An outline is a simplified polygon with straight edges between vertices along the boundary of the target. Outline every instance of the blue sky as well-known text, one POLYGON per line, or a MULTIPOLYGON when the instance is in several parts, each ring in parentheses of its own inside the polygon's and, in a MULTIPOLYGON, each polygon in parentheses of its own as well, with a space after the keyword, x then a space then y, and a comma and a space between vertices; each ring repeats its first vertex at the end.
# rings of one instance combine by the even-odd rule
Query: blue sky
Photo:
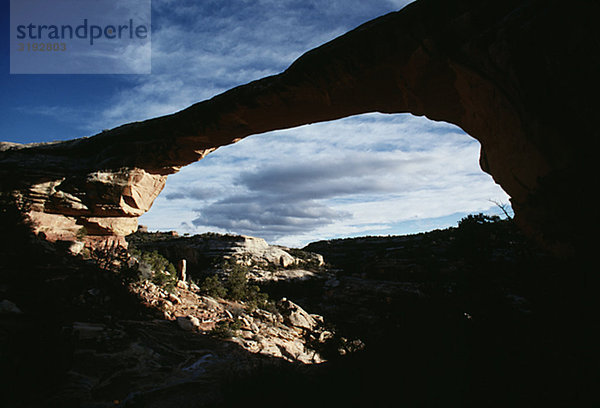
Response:
MULTIPOLYGON (((253 136, 231 146, 222 147, 202 160, 169 177, 166 188, 140 222, 156 229, 195 233, 210 231, 240 233, 263 237, 274 243, 297 246, 319 239, 363 235, 410 233, 454 225, 465 214, 475 212, 498 213, 491 200, 508 203, 508 196, 478 166, 479 144, 455 126, 408 115, 368 114, 336 121, 253 136)), ((23 143, 68 139, 91 135, 124 123, 172 113, 240 84, 282 71, 303 53, 375 17, 401 8, 408 2, 401 0, 311 0, 152 0, 152 75, 9 75, 9 2, 3 1, 1 11, 3 32, 1 69, 0 130, 1 140, 23 143)))

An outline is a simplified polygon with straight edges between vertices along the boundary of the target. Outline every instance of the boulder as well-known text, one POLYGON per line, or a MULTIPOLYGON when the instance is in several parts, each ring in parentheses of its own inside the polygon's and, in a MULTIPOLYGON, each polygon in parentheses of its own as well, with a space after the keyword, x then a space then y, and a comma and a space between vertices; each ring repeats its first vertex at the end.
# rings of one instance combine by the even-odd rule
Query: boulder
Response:
POLYGON ((180 316, 176 318, 177 323, 181 329, 185 330, 186 331, 197 331, 201 324, 198 318, 194 316, 180 316))
POLYGON ((283 267, 288 267, 297 263, 296 259, 284 250, 278 247, 271 246, 265 250, 260 253, 255 254, 258 259, 263 258, 269 263, 283 267))
POLYGON ((308 313, 298 305, 284 298, 278 304, 285 321, 289 324, 295 327, 308 330, 313 330, 317 325, 317 321, 308 313))

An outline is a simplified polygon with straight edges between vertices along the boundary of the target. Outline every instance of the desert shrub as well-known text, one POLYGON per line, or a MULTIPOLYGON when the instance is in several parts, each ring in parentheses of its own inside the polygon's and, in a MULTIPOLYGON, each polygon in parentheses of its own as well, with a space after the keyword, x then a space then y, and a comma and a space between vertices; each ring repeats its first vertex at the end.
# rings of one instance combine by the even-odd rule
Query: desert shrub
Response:
POLYGON ((176 275, 176 270, 173 264, 161 255, 156 251, 142 253, 142 257, 141 261, 149 265, 153 271, 160 271, 167 272, 172 275, 176 275))
POLYGON ((239 300, 247 302, 250 308, 254 309, 258 307, 262 307, 268 300, 268 296, 266 293, 262 293, 257 285, 250 285, 247 278, 247 267, 239 264, 230 264, 225 266, 225 268, 230 267, 225 284, 229 298, 233 300, 239 300))
POLYGON ((181 240, 182 238, 169 232, 148 232, 136 231, 136 232, 127 236, 127 240, 130 244, 142 246, 146 244, 150 244, 158 242, 170 241, 174 241, 181 240))
POLYGON ((87 260, 92 258, 92 251, 88 248, 86 247, 85 246, 81 252, 81 256, 82 258, 87 260))
POLYGON ((281 313, 277 306, 276 302, 269 298, 269 296, 265 293, 261 292, 256 299, 248 301, 246 305, 249 312, 253 312, 255 310, 259 308, 267 311, 274 314, 278 314, 281 313))
POLYGON ((225 277, 222 281, 217 274, 213 275, 206 278, 200 287, 202 292, 209 296, 225 298, 238 301, 243 301, 247 303, 247 307, 251 310, 258 308, 268 307, 268 295, 262 292, 257 285, 250 285, 247 278, 248 269, 246 266, 228 261, 222 264, 221 268, 224 272, 225 277))
POLYGON ((222 321, 216 324, 214 328, 211 332, 214 336, 221 338, 227 339, 232 337, 237 334, 237 331, 241 328, 242 324, 238 318, 233 321, 222 321))
POLYGON ((481 226, 495 223, 501 221, 500 217, 496 215, 488 215, 481 213, 476 214, 470 214, 462 219, 458 222, 458 226, 459 230, 463 231, 467 231, 471 229, 478 228, 481 226))
POLYGON ((248 290, 246 300, 247 307, 250 312, 258 308, 259 308, 273 312, 277 309, 274 305, 274 302, 270 302, 267 294, 260 291, 259 287, 255 285, 251 285, 248 290))
POLYGON ((170 274, 163 271, 157 270, 159 271, 155 271, 151 282, 169 292, 173 292, 175 288, 177 282, 177 278, 174 274, 170 274))
POLYGON ((88 234, 88 232, 85 226, 82 226, 78 231, 76 234, 76 239, 79 240, 83 240, 88 234))
POLYGON ((148 280, 160 287, 170 292, 174 291, 177 281, 176 270, 174 265, 156 251, 148 252, 142 252, 136 249, 131 249, 130 253, 138 262, 137 266, 129 266, 120 271, 124 280, 131 282, 148 280))
POLYGON ((204 282, 200 286, 200 290, 205 294, 209 296, 215 297, 219 297, 224 298, 227 294, 227 290, 219 279, 217 274, 205 278, 204 282))
POLYGON ((233 300, 243 300, 247 297, 249 289, 248 284, 247 275, 247 268, 239 264, 230 264, 226 279, 225 284, 227 291, 228 297, 233 300))

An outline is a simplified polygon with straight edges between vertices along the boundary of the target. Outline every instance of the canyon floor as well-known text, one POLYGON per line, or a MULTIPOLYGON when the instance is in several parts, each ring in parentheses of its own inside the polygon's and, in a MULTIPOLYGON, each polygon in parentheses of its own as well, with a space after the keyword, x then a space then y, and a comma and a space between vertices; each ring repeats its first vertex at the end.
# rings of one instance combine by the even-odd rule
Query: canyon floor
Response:
POLYGON ((130 251, 105 257, 82 250, 73 256, 73 244, 50 244, 30 234, 26 225, 17 225, 5 211, 2 224, 5 241, 1 248, 0 331, 3 407, 162 407, 255 406, 532 406, 592 406, 595 376, 591 286, 583 262, 550 257, 522 236, 509 220, 477 215, 462 220, 458 227, 407 236, 367 237, 315 242, 302 249, 271 246, 259 238, 213 234, 181 238, 175 234, 139 232, 128 237, 130 251), (156 262, 176 265, 186 258, 186 280, 178 279, 172 266, 157 270, 156 262))

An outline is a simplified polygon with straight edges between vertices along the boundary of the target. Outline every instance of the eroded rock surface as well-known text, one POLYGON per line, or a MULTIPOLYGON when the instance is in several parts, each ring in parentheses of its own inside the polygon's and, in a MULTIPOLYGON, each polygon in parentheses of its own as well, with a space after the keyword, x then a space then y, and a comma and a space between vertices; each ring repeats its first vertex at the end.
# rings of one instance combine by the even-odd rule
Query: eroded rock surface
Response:
POLYGON ((419 0, 400 11, 377 18, 332 41, 306 53, 282 73, 241 86, 172 115, 124 125, 89 138, 56 143, 28 145, 1 144, 0 161, 1 190, 16 200, 36 225, 36 229, 52 239, 71 239, 83 225, 91 235, 124 235, 134 230, 137 217, 148 210, 164 185, 166 177, 217 148, 253 134, 369 112, 397 113, 405 112, 454 123, 482 143, 480 164, 509 194, 519 224, 554 249, 567 251, 584 242, 581 232, 582 218, 591 212, 591 202, 584 197, 592 182, 590 141, 597 138, 595 91, 599 89, 600 43, 596 16, 600 15, 600 4, 590 1, 563 2, 528 0, 489 1, 471 0, 419 0))
POLYGON ((307 345, 307 338, 319 339, 324 331, 319 324, 324 322, 321 316, 308 314, 304 309, 288 300, 283 300, 279 303, 284 314, 258 309, 248 313, 243 303, 204 296, 186 285, 175 289, 176 295, 167 293, 149 281, 136 286, 135 291, 148 305, 162 309, 165 319, 175 321, 182 330, 202 334, 208 334, 220 324, 236 323, 240 329, 231 330, 232 341, 250 352, 283 359, 292 362, 299 362, 307 364, 320 363, 325 361, 318 352, 307 345))
POLYGON ((249 276, 252 280, 261 281, 297 279, 309 278, 315 275, 305 268, 320 267, 325 264, 322 255, 306 251, 295 251, 282 246, 270 245, 262 238, 240 235, 209 233, 187 237, 176 237, 169 234, 160 232, 150 233, 138 231, 126 238, 133 246, 143 251, 157 251, 171 261, 174 265, 185 260, 189 274, 197 276, 205 270, 217 267, 224 261, 229 261, 253 267, 249 276))

